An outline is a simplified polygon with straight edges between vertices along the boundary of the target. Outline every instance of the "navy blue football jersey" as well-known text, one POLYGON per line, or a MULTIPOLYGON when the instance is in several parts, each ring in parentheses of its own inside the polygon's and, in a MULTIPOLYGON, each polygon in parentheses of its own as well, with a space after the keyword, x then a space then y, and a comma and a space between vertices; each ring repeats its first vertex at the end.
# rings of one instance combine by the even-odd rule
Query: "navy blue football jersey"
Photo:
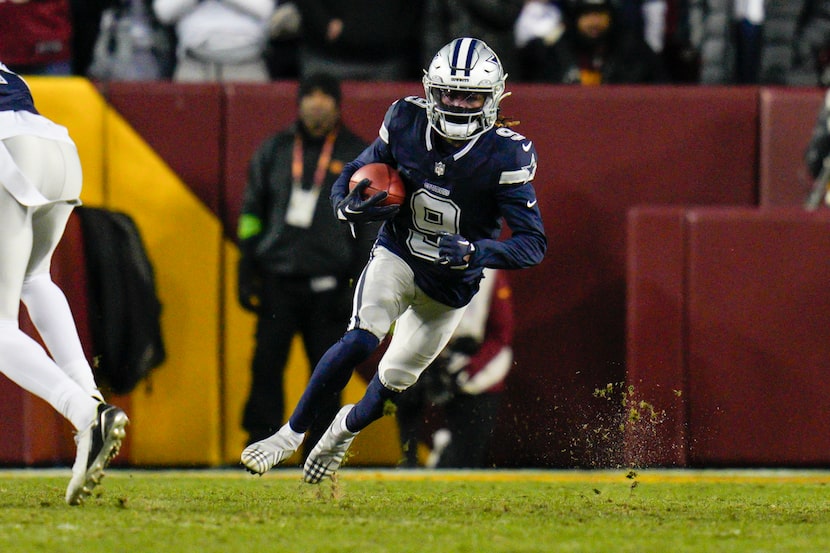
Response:
POLYGON ((0 63, 0 111, 27 111, 38 115, 29 87, 21 77, 9 69, 4 64, 0 63))
POLYGON ((407 198, 396 216, 383 224, 377 242, 403 258, 413 270, 416 284, 431 297, 453 307, 465 306, 477 291, 483 268, 520 269, 540 263, 546 251, 547 242, 534 188, 532 184, 537 165, 537 153, 531 140, 508 128, 496 127, 473 139, 455 146, 433 133, 427 119, 425 99, 409 96, 394 103, 387 112, 378 137, 358 158, 346 165, 332 190, 332 201, 334 206, 347 195, 349 178, 359 168, 368 163, 381 162, 393 166, 400 172, 407 189, 407 198), (438 257, 438 232, 458 234, 474 243, 476 250, 467 268, 459 269, 433 263, 438 257), (510 228, 511 236, 499 242, 503 222, 510 228))

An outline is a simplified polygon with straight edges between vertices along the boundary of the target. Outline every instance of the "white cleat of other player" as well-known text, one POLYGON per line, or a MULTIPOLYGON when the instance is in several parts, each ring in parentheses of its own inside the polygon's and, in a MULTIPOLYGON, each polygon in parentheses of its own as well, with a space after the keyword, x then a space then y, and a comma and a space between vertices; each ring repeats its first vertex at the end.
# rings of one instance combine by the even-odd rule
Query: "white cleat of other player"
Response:
POLYGON ((268 438, 252 444, 245 448, 241 455, 241 462, 246 469, 253 474, 261 475, 292 456, 302 443, 303 435, 293 431, 287 423, 278 432, 268 438))
POLYGON ((77 448, 76 457, 72 470, 72 476, 66 492, 66 502, 70 505, 78 505, 82 503, 84 498, 90 495, 95 486, 99 484, 104 475, 104 470, 118 453, 122 442, 126 435, 125 427, 129 422, 127 415, 120 408, 104 403, 99 403, 96 410, 96 416, 87 428, 77 433, 75 437, 77 448))
POLYGON ((345 418, 355 405, 345 405, 338 413, 329 427, 309 454, 303 468, 304 482, 312 484, 320 483, 325 477, 331 477, 340 467, 351 444, 358 433, 348 431, 345 426, 345 418))

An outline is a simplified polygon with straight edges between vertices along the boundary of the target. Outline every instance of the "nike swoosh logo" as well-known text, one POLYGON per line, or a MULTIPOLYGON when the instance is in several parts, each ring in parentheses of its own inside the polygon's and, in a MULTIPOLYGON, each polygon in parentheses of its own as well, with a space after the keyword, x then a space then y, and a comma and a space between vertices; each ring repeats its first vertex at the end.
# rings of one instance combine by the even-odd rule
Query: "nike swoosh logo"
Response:
POLYGON ((538 200, 536 199, 532 200, 534 201, 527 201, 526 205, 527 205, 528 208, 532 208, 536 205, 538 200))
POLYGON ((529 152, 532 145, 532 141, 525 144, 522 144, 522 148, 525 153, 529 152))
POLYGON ((349 214, 358 214, 362 212, 360 211, 356 211, 352 209, 351 208, 350 206, 346 206, 344 209, 345 212, 349 214))

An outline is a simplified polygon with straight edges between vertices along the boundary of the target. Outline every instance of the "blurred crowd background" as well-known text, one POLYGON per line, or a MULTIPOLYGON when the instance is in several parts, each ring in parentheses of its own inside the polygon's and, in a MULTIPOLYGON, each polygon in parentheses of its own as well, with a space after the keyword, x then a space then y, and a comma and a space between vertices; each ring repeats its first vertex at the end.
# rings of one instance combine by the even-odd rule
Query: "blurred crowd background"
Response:
POLYGON ((804 86, 824 86, 830 79, 830 0, 398 0, 107 0, 26 0, 0 3, 0 60, 21 74, 86 76, 96 80, 258 81, 293 79, 322 70, 345 80, 419 80, 432 54, 456 36, 474 36, 487 42, 499 55, 512 82, 542 82, 568 84, 660 83, 722 85, 749 84, 804 86))

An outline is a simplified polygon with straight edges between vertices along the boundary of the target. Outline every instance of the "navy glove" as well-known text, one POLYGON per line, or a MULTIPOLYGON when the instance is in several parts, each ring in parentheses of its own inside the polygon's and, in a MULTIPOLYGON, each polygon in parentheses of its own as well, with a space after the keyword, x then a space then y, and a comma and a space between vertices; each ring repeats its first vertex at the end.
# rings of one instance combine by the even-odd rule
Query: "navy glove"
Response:
POLYGON ((447 265, 451 268, 456 269, 466 269, 475 250, 475 245, 460 235, 446 232, 440 232, 438 240, 438 253, 439 257, 433 262, 437 264, 447 265))
POLYGON ((388 193, 384 191, 378 193, 366 199, 362 199, 362 193, 372 182, 368 179, 363 179, 336 206, 336 215, 339 220, 354 223, 363 223, 388 219, 396 215, 400 207, 396 205, 384 206, 376 205, 387 197, 388 193))

